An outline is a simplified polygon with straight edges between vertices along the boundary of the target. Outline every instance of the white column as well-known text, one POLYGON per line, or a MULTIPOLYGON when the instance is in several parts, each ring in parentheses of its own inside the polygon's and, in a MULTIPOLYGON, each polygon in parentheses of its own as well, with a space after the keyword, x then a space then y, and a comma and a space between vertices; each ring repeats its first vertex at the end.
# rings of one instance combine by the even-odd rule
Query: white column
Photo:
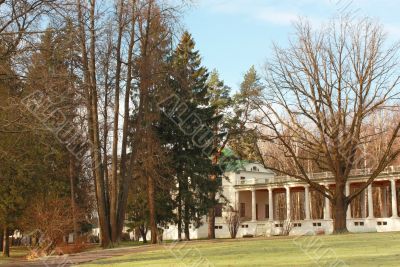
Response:
POLYGON ((273 221, 274 217, 273 210, 273 194, 272 187, 270 187, 268 188, 269 208, 269 220, 272 221, 273 221))
POLYGON ((367 212, 366 208, 367 210, 366 197, 366 192, 367 191, 363 190, 360 195, 361 201, 360 199, 361 205, 361 217, 366 219, 367 215, 366 216, 367 212))
POLYGON ((396 181, 395 179, 391 179, 391 190, 392 208, 392 218, 398 218, 397 205, 397 198, 396 185, 396 181))
POLYGON ((239 195, 239 191, 235 191, 235 204, 234 208, 238 211, 239 211, 240 202, 239 195))
POLYGON ((289 186, 285 186, 286 192, 286 201, 287 215, 286 219, 289 220, 291 219, 291 208, 290 201, 291 203, 290 198, 290 188, 289 186))
POLYGON ((367 189, 368 199, 368 218, 370 219, 374 218, 373 203, 372 185, 373 184, 370 184, 367 189))
POLYGON ((256 190, 254 189, 251 190, 252 194, 252 221, 255 222, 257 217, 256 214, 256 190))
MULTIPOLYGON (((330 220, 331 218, 330 201, 326 196, 324 199, 325 200, 324 211, 324 219, 326 220, 330 220)), ((329 185, 327 184, 326 183, 325 187, 329 188, 329 185)))
MULTIPOLYGON (((345 195, 348 196, 350 195, 350 183, 348 182, 346 182, 345 189, 345 195)), ((351 208, 350 203, 347 208, 346 217, 347 219, 351 219, 351 208)))
POLYGON ((304 190, 305 188, 305 204, 304 202, 305 208, 305 218, 306 220, 310 220, 310 200, 309 185, 305 185, 304 190))

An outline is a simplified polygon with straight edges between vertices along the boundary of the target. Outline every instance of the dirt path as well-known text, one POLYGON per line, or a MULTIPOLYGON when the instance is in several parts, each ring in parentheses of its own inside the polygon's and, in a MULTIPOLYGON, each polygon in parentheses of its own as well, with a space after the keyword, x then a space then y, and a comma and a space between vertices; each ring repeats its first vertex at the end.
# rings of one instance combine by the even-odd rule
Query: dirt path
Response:
POLYGON ((92 261, 130 254, 163 249, 163 245, 147 245, 143 246, 111 249, 105 250, 100 250, 84 252, 77 254, 50 257, 43 259, 39 259, 35 261, 21 260, 10 262, 4 264, 0 264, 0 267, 20 267, 24 266, 33 267, 43 267, 41 266, 50 267, 67 267, 90 262, 92 261))

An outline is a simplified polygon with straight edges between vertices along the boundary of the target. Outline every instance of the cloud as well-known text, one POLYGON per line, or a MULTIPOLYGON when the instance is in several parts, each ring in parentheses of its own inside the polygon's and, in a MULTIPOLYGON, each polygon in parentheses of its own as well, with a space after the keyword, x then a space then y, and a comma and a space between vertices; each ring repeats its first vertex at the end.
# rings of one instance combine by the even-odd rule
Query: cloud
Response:
POLYGON ((399 41, 400 39, 400 29, 399 25, 397 25, 389 23, 384 23, 383 25, 383 29, 387 34, 387 38, 388 36, 389 40, 399 41))
MULTIPOLYGON (((231 15, 238 15, 257 21, 266 22, 270 24, 282 26, 287 26, 291 24, 301 16, 307 16, 312 21, 316 21, 320 19, 316 17, 310 12, 306 13, 304 12, 309 10, 308 6, 316 4, 311 0, 299 0, 294 3, 290 1, 279 1, 275 0, 271 1, 259 0, 203 0, 202 3, 204 8, 213 12, 231 15)), ((326 5, 326 3, 319 3, 322 5, 326 5)))
POLYGON ((276 10, 271 8, 265 8, 262 10, 257 11, 254 15, 253 15, 256 19, 278 25, 286 26, 291 24, 298 19, 299 15, 293 12, 287 11, 276 10))
MULTIPOLYGON (((393 6, 395 1, 389 0, 299 0, 295 1, 291 0, 205 0, 199 0, 201 5, 205 10, 226 15, 238 16, 260 22, 282 27, 291 25, 293 21, 297 21, 299 17, 306 17, 313 25, 320 25, 327 21, 327 19, 346 13, 356 17, 370 16, 374 17, 377 15, 384 19, 388 16, 397 18, 397 14, 389 14, 395 9, 393 6)), ((389 34, 396 37, 400 37, 400 31, 398 26, 400 23, 396 20, 389 23, 386 20, 385 27, 389 34)))

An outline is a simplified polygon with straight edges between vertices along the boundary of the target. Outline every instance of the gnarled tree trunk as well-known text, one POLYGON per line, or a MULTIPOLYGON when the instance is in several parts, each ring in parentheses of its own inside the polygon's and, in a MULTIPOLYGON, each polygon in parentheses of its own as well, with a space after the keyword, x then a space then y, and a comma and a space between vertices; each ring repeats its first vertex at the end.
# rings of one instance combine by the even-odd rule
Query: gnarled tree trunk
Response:
POLYGON ((289 176, 306 183, 333 202, 334 208, 334 233, 347 232, 346 223, 346 213, 349 203, 363 192, 378 176, 386 168, 400 155, 399 142, 400 120, 391 121, 387 124, 374 121, 384 110, 386 115, 399 113, 392 103, 397 102, 397 91, 400 81, 397 69, 392 67, 399 64, 399 48, 397 44, 389 45, 385 43, 383 31, 380 25, 369 19, 354 22, 345 17, 332 21, 330 27, 314 30, 310 23, 302 21, 297 24, 295 37, 288 48, 275 47, 272 58, 267 65, 266 74, 267 94, 261 93, 261 97, 250 98, 250 103, 254 105, 256 110, 248 112, 251 121, 255 123, 254 129, 258 136, 254 146, 261 147, 261 143, 269 142, 269 149, 257 149, 267 168, 280 174, 289 176), (359 185, 357 189, 347 195, 344 190, 347 179, 353 175, 351 172, 363 165, 367 169, 363 174, 365 181, 359 185), (335 192, 315 182, 312 172, 328 172, 326 177, 335 178, 335 192), (383 149, 369 156, 364 152, 375 144, 382 144, 383 149))
POLYGON ((346 224, 346 217, 347 209, 349 205, 347 198, 345 195, 345 185, 343 184, 337 183, 337 187, 335 197, 333 203, 334 218, 333 223, 333 233, 336 234, 347 233, 348 231, 346 224))

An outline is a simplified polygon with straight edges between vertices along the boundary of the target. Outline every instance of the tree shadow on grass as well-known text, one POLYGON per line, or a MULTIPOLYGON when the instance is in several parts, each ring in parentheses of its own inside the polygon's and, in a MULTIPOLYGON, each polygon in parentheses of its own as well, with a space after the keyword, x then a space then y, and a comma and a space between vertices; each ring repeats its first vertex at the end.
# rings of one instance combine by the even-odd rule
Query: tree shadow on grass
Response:
POLYGON ((392 266, 400 266, 400 252, 399 254, 371 255, 370 256, 366 255, 351 257, 345 257, 341 259, 349 266, 383 266, 387 267, 392 266))
POLYGON ((128 259, 119 257, 98 261, 91 263, 87 263, 90 265, 104 265, 108 266, 116 264, 135 263, 143 262, 142 263, 144 267, 146 263, 147 262, 159 261, 164 260, 171 260, 172 258, 167 255, 159 255, 161 256, 153 255, 155 256, 148 255, 150 256, 135 258, 133 257, 128 259))

